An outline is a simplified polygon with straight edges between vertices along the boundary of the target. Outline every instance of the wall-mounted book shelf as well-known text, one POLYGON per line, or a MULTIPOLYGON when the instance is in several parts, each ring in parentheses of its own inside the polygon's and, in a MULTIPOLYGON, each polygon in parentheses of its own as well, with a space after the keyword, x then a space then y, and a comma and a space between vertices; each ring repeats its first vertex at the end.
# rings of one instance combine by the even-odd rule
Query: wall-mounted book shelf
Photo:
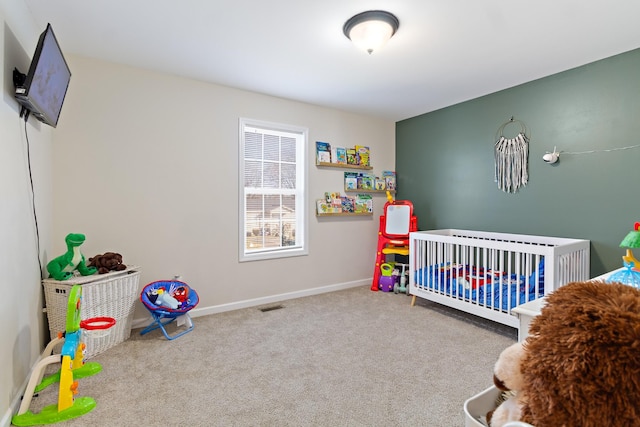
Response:
POLYGON ((369 190, 361 189, 351 189, 345 188, 344 190, 345 192, 356 193, 374 193, 384 194, 388 191, 393 194, 397 193, 396 192, 395 190, 383 190, 367 189, 369 190))
POLYGON ((325 192, 324 199, 316 199, 316 216, 371 216, 373 212, 373 200, 371 194, 357 194, 354 196, 344 196, 338 192, 325 192))
POLYGON ((372 173, 344 171, 344 188, 345 192, 378 193, 386 194, 387 190, 391 193, 395 193, 396 189, 396 175, 394 171, 383 171, 381 176, 376 176, 372 173))
POLYGON ((340 213, 316 213, 317 218, 318 217, 333 216, 371 216, 374 214, 371 212, 354 213, 352 212, 342 212, 340 213))
POLYGON ((374 168, 371 166, 354 165, 350 164, 334 163, 321 162, 317 162, 315 166, 332 168, 345 169, 354 169, 367 170, 371 170, 374 168))
POLYGON ((333 148, 329 142, 316 141, 316 166, 339 168, 357 169, 372 170, 370 159, 370 150, 368 146, 356 145, 350 148, 334 146, 333 148))

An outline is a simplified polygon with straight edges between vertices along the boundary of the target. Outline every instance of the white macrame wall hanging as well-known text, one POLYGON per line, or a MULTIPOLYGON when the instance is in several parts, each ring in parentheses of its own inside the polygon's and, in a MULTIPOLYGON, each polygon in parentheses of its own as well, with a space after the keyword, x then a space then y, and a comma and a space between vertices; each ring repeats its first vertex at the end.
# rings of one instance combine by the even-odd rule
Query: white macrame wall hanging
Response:
POLYGON ((528 182, 528 146, 529 138, 526 131, 526 127, 521 121, 512 119, 503 124, 499 129, 496 135, 496 140, 494 149, 495 167, 495 183, 496 181, 499 189, 508 193, 516 193, 520 188, 525 186, 528 182), (521 130, 514 138, 506 138, 503 134, 505 127, 511 123, 516 123, 520 125, 521 130))

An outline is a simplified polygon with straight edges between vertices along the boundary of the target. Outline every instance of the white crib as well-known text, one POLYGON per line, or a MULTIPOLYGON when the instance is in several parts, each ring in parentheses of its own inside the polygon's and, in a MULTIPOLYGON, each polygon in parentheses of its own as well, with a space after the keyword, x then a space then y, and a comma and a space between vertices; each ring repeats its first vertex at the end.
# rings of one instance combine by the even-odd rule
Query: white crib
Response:
POLYGON ((451 229, 442 229, 414 232, 410 233, 410 292, 414 304, 416 296, 513 327, 518 327, 518 318, 511 310, 519 305, 540 297, 567 283, 588 280, 590 261, 590 242, 586 240, 451 229))

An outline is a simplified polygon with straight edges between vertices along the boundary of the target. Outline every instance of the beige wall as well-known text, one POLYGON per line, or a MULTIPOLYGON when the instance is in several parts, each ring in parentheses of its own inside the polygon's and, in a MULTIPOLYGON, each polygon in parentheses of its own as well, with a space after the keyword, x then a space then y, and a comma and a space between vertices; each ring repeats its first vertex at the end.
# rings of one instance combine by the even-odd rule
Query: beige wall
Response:
MULTIPOLYGON (((295 258, 238 263, 238 120, 243 117, 307 127, 309 131, 309 211, 314 212, 315 200, 326 191, 340 191, 343 187, 343 170, 317 168, 314 163, 315 141, 320 140, 343 146, 370 145, 375 172, 395 168, 395 122, 358 115, 182 78, 70 55, 68 59, 73 73, 71 84, 59 125, 54 134, 54 220, 53 245, 57 253, 64 250, 64 236, 70 232, 82 232, 88 237, 82 248, 86 257, 107 251, 122 252, 125 263, 140 265, 142 269, 141 285, 179 275, 199 293, 200 303, 194 314, 204 314, 344 287, 367 283, 372 275, 379 214, 386 198, 375 195, 375 213, 373 217, 337 218, 309 218, 309 255, 295 258)), ((138 304, 134 326, 146 321, 148 313, 138 304)))
POLYGON ((12 74, 14 67, 26 74, 40 33, 45 28, 38 28, 32 21, 27 8, 22 2, 13 0, 0 0, 0 53, 2 51, 0 119, 0 292, 3 297, 0 301, 0 399, 0 426, 8 425, 12 416, 11 407, 17 405, 30 371, 49 337, 43 312, 43 299, 38 260, 36 217, 40 242, 41 259, 49 248, 52 222, 52 129, 30 118, 25 130, 25 122, 18 117, 20 109, 13 96, 12 74), (29 156, 31 169, 31 177, 29 171, 29 156))

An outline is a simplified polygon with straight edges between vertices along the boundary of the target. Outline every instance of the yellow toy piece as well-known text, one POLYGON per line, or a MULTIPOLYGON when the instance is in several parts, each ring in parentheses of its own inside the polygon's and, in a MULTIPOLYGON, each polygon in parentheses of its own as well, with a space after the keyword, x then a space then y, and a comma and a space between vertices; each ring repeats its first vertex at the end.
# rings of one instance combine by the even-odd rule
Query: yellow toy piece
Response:
POLYGON ((382 276, 383 276, 387 277, 392 275, 394 266, 390 263, 384 263, 380 265, 380 267, 382 276))

